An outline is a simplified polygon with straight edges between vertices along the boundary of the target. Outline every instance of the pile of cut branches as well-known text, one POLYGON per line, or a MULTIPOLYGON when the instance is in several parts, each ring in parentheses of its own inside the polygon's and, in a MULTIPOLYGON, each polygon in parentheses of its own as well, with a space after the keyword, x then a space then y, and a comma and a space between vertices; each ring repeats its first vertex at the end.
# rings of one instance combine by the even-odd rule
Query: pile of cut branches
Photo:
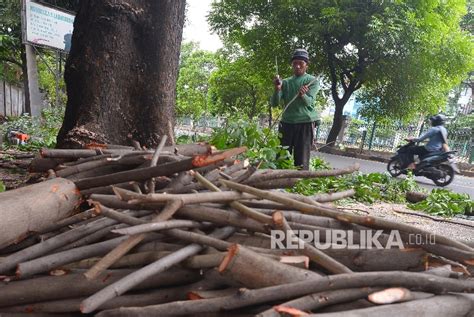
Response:
POLYGON ((95 145, 88 149, 66 150, 42 150, 29 167, 32 172, 46 173, 43 182, 0 194, 0 209, 3 216, 0 233, 0 272, 2 280, 0 302, 0 313, 18 313, 66 315, 73 313, 95 313, 99 316, 147 316, 215 314, 225 316, 235 314, 266 316, 300 316, 344 311, 348 315, 415 315, 420 311, 435 316, 464 316, 474 308, 474 281, 470 276, 474 270, 474 248, 450 237, 436 235, 412 226, 369 216, 360 216, 335 209, 330 202, 354 195, 354 190, 309 196, 288 193, 277 189, 291 186, 300 179, 344 175, 356 171, 359 166, 323 171, 261 170, 233 158, 244 152, 244 147, 217 152, 205 144, 164 147, 163 143, 152 151, 107 145, 95 145))

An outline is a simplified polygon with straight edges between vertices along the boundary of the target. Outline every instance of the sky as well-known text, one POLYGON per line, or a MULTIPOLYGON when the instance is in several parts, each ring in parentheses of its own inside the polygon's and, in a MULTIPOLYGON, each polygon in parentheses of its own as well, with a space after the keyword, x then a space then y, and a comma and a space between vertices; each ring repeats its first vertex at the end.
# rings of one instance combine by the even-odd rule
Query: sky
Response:
POLYGON ((221 42, 216 34, 212 35, 206 20, 206 16, 210 9, 212 0, 187 0, 187 6, 186 19, 183 32, 183 41, 190 41, 199 42, 201 49, 215 52, 217 49, 223 47, 221 42))

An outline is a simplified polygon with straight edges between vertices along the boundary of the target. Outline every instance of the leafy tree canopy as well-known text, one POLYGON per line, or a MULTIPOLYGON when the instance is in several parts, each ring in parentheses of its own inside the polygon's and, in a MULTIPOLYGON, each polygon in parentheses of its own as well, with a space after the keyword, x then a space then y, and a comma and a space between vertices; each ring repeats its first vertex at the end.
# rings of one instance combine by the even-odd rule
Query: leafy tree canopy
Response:
POLYGON ((250 56, 246 56, 238 53, 239 50, 229 49, 221 51, 218 61, 216 71, 212 73, 210 80, 210 96, 213 103, 215 103, 217 112, 224 115, 233 116, 236 114, 249 118, 253 118, 264 112, 268 105, 271 88, 268 84, 271 78, 271 74, 256 71, 258 67, 256 59, 250 56))
POLYGON ((366 102, 365 114, 372 117, 383 116, 406 118, 420 112, 435 112, 444 105, 448 91, 462 80, 466 73, 474 67, 474 45, 471 36, 460 28, 460 20, 466 12, 466 2, 462 0, 398 0, 394 1, 322 0, 269 1, 265 0, 227 0, 214 3, 209 18, 210 26, 226 41, 237 43, 246 51, 257 57, 261 66, 272 67, 275 56, 286 61, 294 48, 305 47, 310 51, 311 59, 310 72, 322 73, 331 84, 331 91, 336 107, 336 114, 342 114, 342 108, 354 91, 364 87, 361 95, 366 102))
POLYGON ((208 84, 211 73, 215 68, 215 54, 211 52, 200 50, 197 43, 189 42, 191 43, 184 43, 181 48, 179 75, 177 82, 177 106, 176 111, 179 116, 187 115, 195 118, 200 116, 204 113, 210 113, 214 111, 208 101, 208 84))
POLYGON ((15 0, 3 0, 0 5, 0 62, 2 69, 0 79, 13 83, 17 83, 20 82, 21 68, 22 64, 21 57, 21 21, 20 17, 21 7, 21 1, 15 0))

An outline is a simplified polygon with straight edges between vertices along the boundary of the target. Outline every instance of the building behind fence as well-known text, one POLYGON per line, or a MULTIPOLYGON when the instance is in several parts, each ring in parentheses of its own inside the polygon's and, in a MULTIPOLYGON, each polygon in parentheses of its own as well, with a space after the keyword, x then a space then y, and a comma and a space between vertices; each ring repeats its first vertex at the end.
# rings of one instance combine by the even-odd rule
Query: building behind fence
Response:
POLYGON ((25 112, 25 105, 24 94, 23 89, 11 85, 5 82, 0 80, 0 116, 18 116, 25 112))
MULTIPOLYGON (((394 153, 400 144, 404 144, 404 139, 410 136, 417 137, 426 131, 429 127, 425 125, 420 127, 415 125, 383 125, 375 123, 364 123, 348 121, 344 125, 343 129, 337 139, 336 145, 363 150, 370 150, 388 152, 394 153)), ((469 128, 448 130, 448 142, 451 149, 458 152, 456 156, 460 161, 472 163, 474 159, 474 127, 469 128)), ((189 118, 181 118, 177 119, 176 135, 189 135, 193 136, 202 135, 209 135, 214 127, 221 127, 226 123, 226 118, 214 117, 203 117, 197 120, 189 118)), ((318 143, 325 143, 332 125, 332 123, 324 122, 315 129, 315 138, 318 143)))

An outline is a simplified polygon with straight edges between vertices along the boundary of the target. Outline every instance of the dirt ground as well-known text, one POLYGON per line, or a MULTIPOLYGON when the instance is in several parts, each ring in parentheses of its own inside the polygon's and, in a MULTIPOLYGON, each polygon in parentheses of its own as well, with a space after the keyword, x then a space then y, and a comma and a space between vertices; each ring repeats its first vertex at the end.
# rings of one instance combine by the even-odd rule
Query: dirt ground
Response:
POLYGON ((338 209, 360 215, 368 215, 380 217, 389 220, 409 224, 436 234, 443 235, 457 240, 469 242, 474 242, 474 221, 456 218, 448 219, 428 215, 420 212, 416 212, 401 204, 378 203, 371 205, 367 205, 355 202, 349 205, 339 206, 338 209), (434 220, 426 217, 426 216, 435 218, 439 220, 434 220), (447 221, 453 221, 458 223, 451 223, 447 221), (407 212, 413 214, 406 214, 407 212))

